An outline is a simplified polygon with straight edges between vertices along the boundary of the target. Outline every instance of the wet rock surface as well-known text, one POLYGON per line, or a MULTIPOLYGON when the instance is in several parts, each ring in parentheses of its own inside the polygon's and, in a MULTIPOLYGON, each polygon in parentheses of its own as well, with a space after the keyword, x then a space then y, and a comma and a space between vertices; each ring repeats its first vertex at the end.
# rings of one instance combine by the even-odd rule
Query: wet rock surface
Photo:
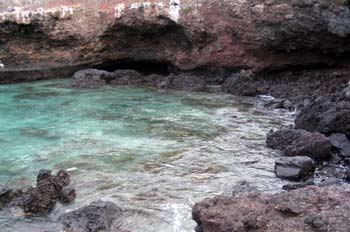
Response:
POLYGON ((259 190, 254 186, 250 183, 246 181, 241 181, 232 187, 232 194, 233 196, 240 195, 252 192, 258 192, 259 190))
POLYGON ((62 216, 63 230, 69 232, 122 232, 123 230, 116 227, 112 227, 113 222, 117 219, 122 215, 122 210, 112 202, 105 202, 100 200, 91 203, 87 206, 81 208, 72 212, 66 214, 62 216))
POLYGON ((284 155, 289 156, 308 156, 315 160, 326 160, 330 158, 331 154, 332 145, 329 139, 325 136, 319 133, 315 132, 309 132, 305 130, 295 129, 282 129, 274 132, 272 131, 268 133, 266 141, 267 146, 271 148, 276 149, 283 151, 284 155))
POLYGON ((299 156, 297 157, 284 157, 277 161, 276 160, 275 166, 275 170, 276 176, 282 179, 292 180, 293 181, 297 181, 311 177, 314 173, 315 169, 315 163, 311 158, 304 156, 299 156))
POLYGON ((350 192, 348 188, 334 187, 321 188, 319 187, 311 186, 305 188, 274 194, 252 193, 239 196, 228 197, 220 196, 210 199, 206 199, 194 205, 192 213, 194 219, 197 223, 196 231, 201 232, 264 231, 289 231, 293 230, 300 231, 339 231, 343 232, 348 231, 350 224, 349 215, 349 202, 350 192))
POLYGON ((10 189, 3 189, 0 195, 0 201, 3 207, 18 207, 22 209, 27 216, 38 215, 44 215, 50 212, 53 208, 57 202, 66 203, 72 202, 75 198, 76 194, 73 188, 69 187, 70 181, 70 177, 68 173, 63 170, 58 171, 57 175, 52 175, 50 170, 41 170, 37 177, 36 187, 30 187, 26 190, 10 189))

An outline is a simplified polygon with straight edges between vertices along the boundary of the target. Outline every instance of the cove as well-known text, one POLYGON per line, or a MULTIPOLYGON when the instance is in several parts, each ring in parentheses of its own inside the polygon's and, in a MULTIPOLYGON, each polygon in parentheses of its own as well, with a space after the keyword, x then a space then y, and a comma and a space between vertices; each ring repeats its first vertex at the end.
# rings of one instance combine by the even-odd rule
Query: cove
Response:
POLYGON ((271 129, 292 123, 292 115, 278 111, 270 111, 262 107, 265 98, 246 98, 217 93, 197 93, 171 90, 163 92, 148 88, 124 86, 113 87, 109 86, 94 90, 69 89, 69 80, 44 81, 0 86, 0 184, 23 185, 32 183, 38 170, 42 168, 57 170, 64 169, 71 171, 78 195, 76 203, 68 206, 58 206, 48 218, 37 218, 19 221, 1 212, 0 219, 0 231, 61 231, 55 221, 65 212, 101 198, 114 202, 126 211, 122 222, 124 228, 134 231, 192 231, 196 224, 191 219, 191 206, 197 201, 220 194, 230 194, 232 185, 242 180, 247 180, 263 191, 278 191, 285 182, 276 178, 273 172, 273 168, 277 153, 265 147, 265 135, 271 129))

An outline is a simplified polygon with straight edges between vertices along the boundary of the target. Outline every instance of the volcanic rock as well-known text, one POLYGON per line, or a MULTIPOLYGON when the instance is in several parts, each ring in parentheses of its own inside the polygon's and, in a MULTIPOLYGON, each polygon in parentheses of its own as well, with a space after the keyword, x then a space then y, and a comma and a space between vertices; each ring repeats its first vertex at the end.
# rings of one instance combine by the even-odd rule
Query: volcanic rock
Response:
POLYGON ((349 188, 329 187, 322 188, 313 186, 275 194, 253 193, 232 197, 218 196, 210 199, 206 199, 194 205, 192 212, 193 219, 197 222, 196 232, 230 232, 261 231, 277 232, 286 231, 335 231, 346 232, 350 226, 350 211, 348 210, 350 206, 350 192, 349 188))
POLYGON ((112 73, 112 77, 110 81, 110 84, 115 85, 132 85, 139 84, 143 82, 143 77, 141 74, 134 70, 117 70, 112 73))
MULTIPOLYGON (((112 63, 116 65, 128 62, 136 65, 145 61, 157 64, 169 64, 181 70, 189 70, 213 68, 235 70, 245 69, 257 71, 319 66, 326 67, 330 65, 345 63, 350 49, 350 10, 346 1, 322 0, 300 0, 296 1, 284 0, 261 1, 257 0, 207 1, 199 0, 195 2, 188 0, 178 1, 175 5, 171 5, 173 1, 161 0, 147 4, 134 4, 130 1, 122 2, 118 0, 104 1, 100 0, 87 2, 78 0, 72 5, 66 2, 49 0, 32 5, 27 1, 6 1, 0 5, 0 59, 4 66, 0 73, 0 82, 7 83, 23 80, 45 79, 70 76, 76 71, 86 68, 107 66, 112 63), (7 12, 7 7, 13 7, 14 12, 7 12)), ((249 95, 254 93, 255 87, 246 91, 249 95)), ((92 79, 92 83, 100 81, 92 79)))
POLYGON ((282 129, 274 132, 272 131, 268 133, 266 141, 268 147, 275 149, 281 150, 286 156, 307 156, 315 160, 323 160, 328 159, 331 155, 332 144, 329 139, 325 136, 317 132, 309 132, 305 130, 297 129, 282 129))
POLYGON ((36 215, 40 215, 48 213, 51 211, 57 202, 68 203, 72 202, 75 198, 76 194, 74 189, 66 187, 70 184, 70 178, 68 173, 63 170, 58 171, 57 175, 53 176, 49 170, 40 170, 40 171, 37 177, 37 182, 36 187, 30 187, 26 190, 8 189, 3 190, 0 196, 0 201, 3 207, 20 207, 26 214, 26 216, 36 215))
POLYGON ((99 232, 101 231, 108 232, 112 231, 115 232, 119 231, 118 228, 111 228, 113 221, 119 218, 122 214, 122 210, 112 202, 105 202, 100 200, 93 202, 89 205, 82 208, 66 214, 62 217, 63 224, 63 228, 65 232, 99 232))
POLYGON ((106 85, 106 79, 110 79, 112 76, 112 74, 108 72, 100 70, 92 69, 86 69, 77 72, 73 75, 73 79, 72 86, 76 88, 98 88, 102 86, 106 85))
POLYGON ((297 181, 301 180, 306 179, 312 176, 315 170, 315 165, 314 161, 310 158, 305 156, 299 156, 297 157, 284 157, 275 163, 275 170, 276 176, 282 179, 297 181))
POLYGON ((350 142, 345 134, 336 133, 329 136, 329 138, 333 146, 339 149, 340 153, 343 157, 350 158, 350 142))
POLYGON ((295 121, 296 128, 303 129, 310 131, 317 131, 321 133, 329 135, 333 133, 343 133, 350 137, 350 101, 344 101, 346 100, 338 101, 333 97, 321 97, 305 108, 300 112, 295 121))

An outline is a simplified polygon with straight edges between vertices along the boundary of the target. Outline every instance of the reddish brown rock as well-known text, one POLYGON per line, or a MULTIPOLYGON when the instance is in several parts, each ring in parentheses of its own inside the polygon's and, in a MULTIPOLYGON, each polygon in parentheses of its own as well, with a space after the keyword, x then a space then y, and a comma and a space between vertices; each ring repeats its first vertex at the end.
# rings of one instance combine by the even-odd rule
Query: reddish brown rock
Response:
POLYGON ((251 69, 255 71, 281 69, 293 67, 307 67, 335 65, 347 63, 347 54, 350 50, 350 10, 344 1, 324 0, 302 0, 298 1, 282 0, 249 0, 215 1, 211 0, 151 1, 149 5, 130 0, 90 1, 51 0, 43 2, 34 1, 31 6, 25 1, 8 1, 0 3, 0 61, 4 66, 0 71, 0 82, 9 82, 67 76, 71 75, 77 70, 85 68, 113 66, 126 60, 130 63, 146 61, 174 66, 182 70, 191 70, 204 68, 251 69), (10 5, 12 12, 7 12, 10 5))
POLYGON ((325 160, 331 157, 331 153, 332 145, 330 140, 325 136, 317 132, 309 132, 305 130, 299 129, 280 129, 282 130, 272 131, 268 133, 266 141, 267 146, 271 148, 276 149, 283 151, 284 155, 289 156, 307 156, 315 160, 325 160))
POLYGON ((293 231, 333 231, 346 232, 350 226, 350 211, 348 210, 350 206, 350 190, 336 187, 322 188, 312 186, 287 192, 274 194, 252 193, 235 197, 228 197, 220 196, 210 199, 206 199, 194 205, 192 213, 194 219, 198 225, 196 229, 197 232, 233 232, 256 231, 282 232, 293 231))

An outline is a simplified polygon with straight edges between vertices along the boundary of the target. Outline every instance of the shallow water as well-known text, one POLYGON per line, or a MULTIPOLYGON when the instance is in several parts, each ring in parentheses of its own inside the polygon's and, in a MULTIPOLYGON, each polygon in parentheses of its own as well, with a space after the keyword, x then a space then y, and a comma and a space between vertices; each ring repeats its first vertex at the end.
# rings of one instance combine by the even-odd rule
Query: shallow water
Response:
POLYGON ((0 231, 61 231, 56 221, 62 213, 101 198, 112 201, 124 209, 125 214, 120 223, 123 228, 133 231, 149 231, 180 232, 193 231, 195 224, 191 219, 191 206, 204 198, 223 193, 230 194, 230 188, 240 180, 247 180, 260 189, 266 191, 278 191, 284 182, 275 177, 273 171, 274 161, 278 155, 265 147, 265 135, 270 129, 291 123, 292 116, 282 112, 267 111, 261 107, 263 99, 241 98, 223 94, 195 93, 180 91, 169 91, 161 93, 151 89, 131 87, 106 87, 95 90, 79 90, 63 87, 67 80, 56 80, 0 86, 0 184, 19 185, 32 184, 39 169, 43 168, 56 170, 61 168, 70 170, 78 194, 76 202, 68 206, 59 205, 47 219, 16 220, 6 212, 0 212, 0 231))

